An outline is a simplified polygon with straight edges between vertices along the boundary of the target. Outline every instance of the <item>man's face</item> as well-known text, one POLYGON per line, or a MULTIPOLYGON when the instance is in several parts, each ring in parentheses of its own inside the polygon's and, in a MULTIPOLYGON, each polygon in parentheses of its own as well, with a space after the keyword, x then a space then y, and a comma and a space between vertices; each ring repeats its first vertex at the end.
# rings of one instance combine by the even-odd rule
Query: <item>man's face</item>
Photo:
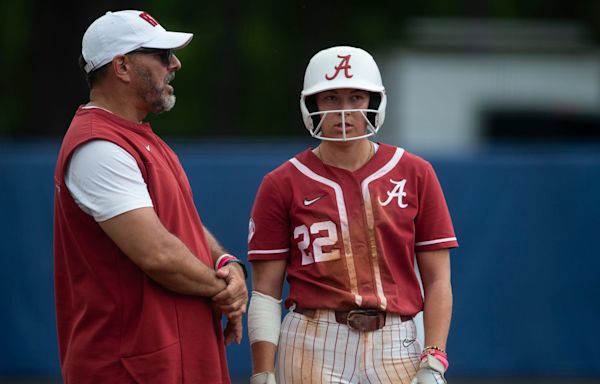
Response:
POLYGON ((175 104, 174 88, 169 84, 175 77, 175 72, 181 68, 181 64, 175 55, 168 55, 164 52, 161 53, 157 51, 157 53, 147 52, 135 52, 134 81, 137 93, 144 105, 144 109, 156 114, 171 110, 175 104))

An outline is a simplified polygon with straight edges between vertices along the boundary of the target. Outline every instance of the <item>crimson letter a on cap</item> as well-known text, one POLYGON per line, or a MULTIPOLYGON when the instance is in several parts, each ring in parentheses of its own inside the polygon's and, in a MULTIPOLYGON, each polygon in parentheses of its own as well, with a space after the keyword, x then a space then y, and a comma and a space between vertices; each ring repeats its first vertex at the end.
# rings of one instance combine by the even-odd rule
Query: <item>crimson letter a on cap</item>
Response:
POLYGON ((150 14, 146 12, 142 12, 139 16, 153 26, 153 27, 159 24, 150 14))

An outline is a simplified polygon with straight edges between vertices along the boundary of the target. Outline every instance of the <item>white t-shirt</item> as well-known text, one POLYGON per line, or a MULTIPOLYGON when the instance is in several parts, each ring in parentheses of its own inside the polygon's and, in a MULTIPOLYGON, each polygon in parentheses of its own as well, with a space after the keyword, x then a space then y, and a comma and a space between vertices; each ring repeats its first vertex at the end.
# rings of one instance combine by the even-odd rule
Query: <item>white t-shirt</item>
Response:
POLYGON ((134 209, 153 206, 147 187, 136 161, 128 152, 114 143, 104 140, 94 140, 81 145, 73 152, 65 174, 65 183, 75 201, 82 210, 93 217, 98 222, 105 221, 118 215, 134 209))

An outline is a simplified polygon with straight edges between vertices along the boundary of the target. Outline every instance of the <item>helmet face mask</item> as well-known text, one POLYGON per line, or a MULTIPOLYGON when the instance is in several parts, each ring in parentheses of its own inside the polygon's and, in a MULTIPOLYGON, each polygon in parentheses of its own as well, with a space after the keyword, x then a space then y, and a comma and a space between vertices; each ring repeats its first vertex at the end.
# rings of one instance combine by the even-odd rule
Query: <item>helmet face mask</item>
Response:
POLYGON ((347 141, 365 138, 376 134, 378 130, 371 122, 366 113, 373 113, 377 114, 378 110, 366 109, 344 109, 342 110, 334 110, 318 111, 309 113, 309 117, 311 117, 313 124, 315 119, 319 119, 317 125, 310 129, 311 135, 322 140, 335 141, 347 141), (346 114, 357 112, 364 118, 366 125, 366 131, 363 135, 347 137, 346 133, 346 114), (332 137, 324 136, 322 126, 325 119, 329 114, 340 114, 342 122, 342 137, 332 137))
POLYGON ((305 126, 312 136, 321 140, 342 141, 361 139, 376 134, 383 123, 385 115, 386 97, 379 70, 372 56, 362 49, 344 46, 321 50, 310 61, 306 70, 303 89, 301 93, 300 106, 305 126), (314 96, 320 92, 336 89, 356 89, 370 92, 370 99, 368 109, 353 109, 318 111, 314 96), (364 134, 350 137, 346 136, 345 113, 356 112, 360 113, 366 122, 366 130, 364 134), (342 137, 329 137, 323 135, 322 126, 323 121, 326 116, 333 113, 342 114, 342 137))

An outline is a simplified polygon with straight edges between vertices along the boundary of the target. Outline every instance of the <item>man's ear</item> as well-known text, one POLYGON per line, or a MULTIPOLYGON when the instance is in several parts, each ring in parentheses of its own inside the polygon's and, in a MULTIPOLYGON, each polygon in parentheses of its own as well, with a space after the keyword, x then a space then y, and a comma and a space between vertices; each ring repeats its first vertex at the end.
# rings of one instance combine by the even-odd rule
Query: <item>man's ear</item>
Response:
POLYGON ((118 55, 113 58, 112 63, 112 68, 114 73, 117 78, 124 82, 130 82, 131 62, 128 56, 124 55, 118 55))

